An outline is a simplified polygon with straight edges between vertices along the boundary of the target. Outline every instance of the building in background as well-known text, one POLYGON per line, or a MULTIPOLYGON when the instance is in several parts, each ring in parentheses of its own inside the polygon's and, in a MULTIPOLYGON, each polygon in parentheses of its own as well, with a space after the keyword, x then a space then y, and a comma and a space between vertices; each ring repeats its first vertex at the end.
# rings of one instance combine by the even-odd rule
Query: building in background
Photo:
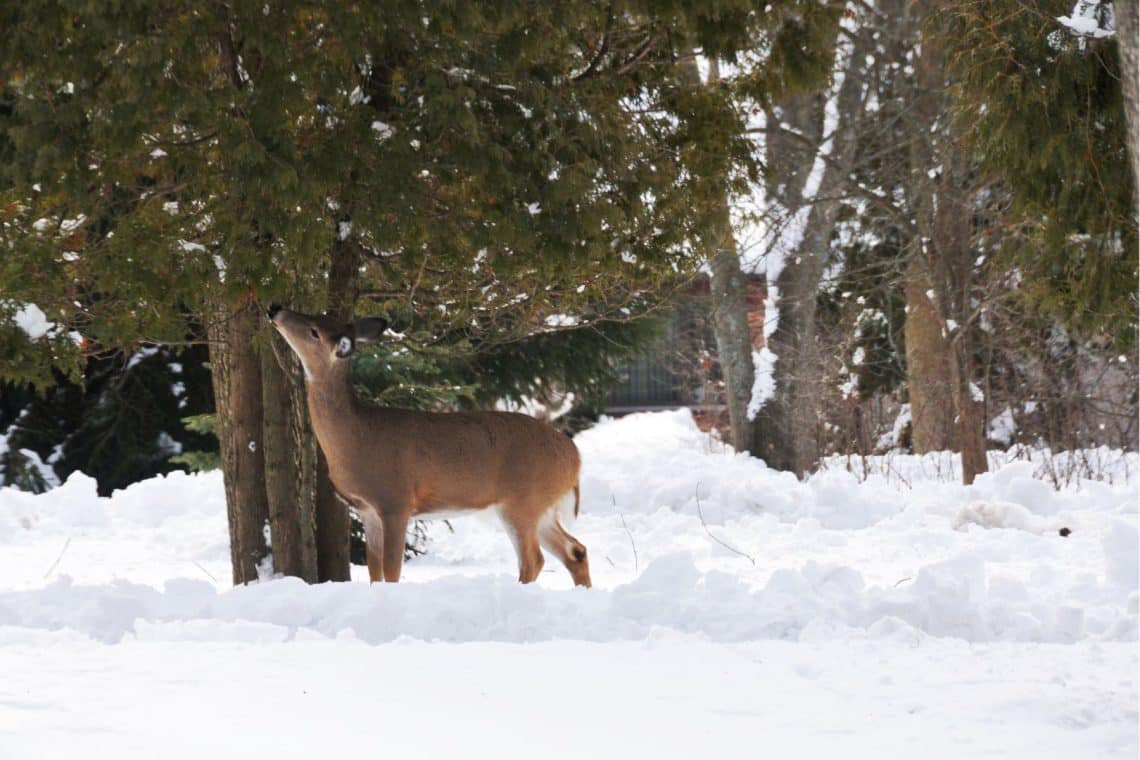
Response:
MULTIPOLYGON (((727 430, 728 423, 723 384, 712 328, 712 305, 708 277, 703 275, 694 281, 676 307, 664 334, 643 353, 620 368, 620 382, 611 389, 605 412, 613 417, 631 413, 684 407, 691 409, 702 427, 727 430)), ((764 347, 764 319, 767 285, 764 274, 749 275, 748 301, 750 329, 754 351, 764 347)))

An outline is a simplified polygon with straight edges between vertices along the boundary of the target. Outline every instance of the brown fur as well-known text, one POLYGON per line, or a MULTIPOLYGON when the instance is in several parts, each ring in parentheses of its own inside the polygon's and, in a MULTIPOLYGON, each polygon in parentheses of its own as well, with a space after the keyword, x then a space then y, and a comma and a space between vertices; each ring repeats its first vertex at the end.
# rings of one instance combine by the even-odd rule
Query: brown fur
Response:
POLYGON ((405 532, 410 519, 444 511, 478 511, 496 504, 518 552, 520 582, 533 582, 544 564, 540 544, 562 561, 578 585, 590 586, 586 549, 558 523, 557 504, 573 490, 577 516, 580 457, 574 442, 547 424, 521 414, 498 412, 431 413, 365 405, 355 398, 350 379, 351 356, 337 356, 337 347, 342 338, 362 342, 378 338, 376 326, 363 321, 346 326, 328 317, 313 317, 283 310, 270 310, 273 324, 289 343, 305 367, 309 411, 316 436, 326 457, 333 486, 355 509, 365 525, 370 579, 397 582, 401 571, 405 532))

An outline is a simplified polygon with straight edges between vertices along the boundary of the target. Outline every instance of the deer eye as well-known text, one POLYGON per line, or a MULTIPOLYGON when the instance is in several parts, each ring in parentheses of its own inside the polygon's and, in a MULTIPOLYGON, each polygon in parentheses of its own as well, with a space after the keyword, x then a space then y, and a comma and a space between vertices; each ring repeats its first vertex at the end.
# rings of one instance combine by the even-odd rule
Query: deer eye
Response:
POLYGON ((319 338, 319 334, 316 328, 311 328, 310 330, 311 336, 312 338, 317 339, 319 338))

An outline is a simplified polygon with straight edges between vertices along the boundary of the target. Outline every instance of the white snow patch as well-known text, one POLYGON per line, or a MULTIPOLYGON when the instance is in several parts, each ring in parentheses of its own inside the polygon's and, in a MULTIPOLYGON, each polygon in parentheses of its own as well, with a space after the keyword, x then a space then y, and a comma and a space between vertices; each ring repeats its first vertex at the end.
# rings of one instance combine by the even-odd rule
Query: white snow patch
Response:
MULTIPOLYGON (((264 739, 217 716, 240 716, 241 725, 274 725, 291 753, 350 751, 359 739, 331 729, 380 719, 387 751, 430 756, 516 756, 561 730, 557 754, 579 756, 592 747, 619 756, 733 756, 754 743, 758 725, 775 755, 880 757, 1135 757, 1139 594, 1136 477, 1107 482, 1083 480, 1056 490, 1038 477, 1033 461, 999 463, 968 488, 914 456, 868 457, 872 470, 860 474, 831 465, 803 481, 733 451, 680 411, 604 420, 575 438, 582 455, 581 514, 571 530, 589 549, 594 589, 576 589, 552 557, 535 585, 517 584, 514 551, 493 514, 429 524, 430 554, 407 563, 398 585, 359 582, 310 585, 285 577, 232 588, 223 482, 220 473, 161 476, 99 498, 93 480, 79 473, 42 496, 0 488, 0 710, 17 711, 3 741, 12 756, 55 756, 87 750, 97 728, 101 754, 150 758, 157 737, 185 736, 164 750, 173 757, 197 757, 222 745, 233 755, 264 753, 264 739), (357 698, 359 683, 416 683, 378 710, 357 698), (520 701, 520 690, 541 673, 540 698, 520 701), (438 731, 438 715, 458 716, 454 730, 438 731), (148 705, 146 721, 123 720, 140 704, 148 705)), ((1136 472, 1135 453, 1122 456, 1125 472, 1136 472)))
POLYGON ((207 250, 205 245, 180 239, 178 242, 179 247, 183 250, 189 252, 203 252, 207 250))
POLYGON ((776 356, 766 345, 758 351, 753 351, 754 383, 747 412, 748 419, 754 420, 765 402, 773 396, 775 391, 775 384, 773 375, 776 356))
POLYGON ((877 450, 888 450, 899 446, 904 429, 912 422, 912 414, 910 403, 901 405, 900 411, 893 424, 891 431, 882 435, 876 443, 877 450))
POLYGON ((976 501, 962 508, 954 518, 952 524, 955 529, 962 530, 969 525, 977 525, 987 529, 1002 528, 1016 529, 1041 534, 1045 529, 1044 522, 1021 505, 1009 502, 996 502, 976 501))
POLYGON ((14 320, 17 326, 25 332, 31 340, 38 340, 48 335, 53 331, 56 326, 54 322, 48 320, 45 313, 36 305, 31 303, 21 304, 14 316, 14 320))
POLYGON ((1114 5, 1110 3, 1103 3, 1098 0, 1078 0, 1074 4, 1069 16, 1056 17, 1058 21, 1075 35, 1097 39, 1110 37, 1115 34, 1116 28, 1114 5))
POLYGON ((1012 441, 1017 430, 1016 423, 1014 419, 1012 409, 1007 407, 999 414, 989 422, 987 434, 989 439, 1003 445, 1009 445, 1012 441))
POLYGON ((371 130, 376 133, 376 137, 379 142, 382 142, 388 139, 395 134, 395 129, 384 122, 376 120, 372 122, 370 126, 371 130))

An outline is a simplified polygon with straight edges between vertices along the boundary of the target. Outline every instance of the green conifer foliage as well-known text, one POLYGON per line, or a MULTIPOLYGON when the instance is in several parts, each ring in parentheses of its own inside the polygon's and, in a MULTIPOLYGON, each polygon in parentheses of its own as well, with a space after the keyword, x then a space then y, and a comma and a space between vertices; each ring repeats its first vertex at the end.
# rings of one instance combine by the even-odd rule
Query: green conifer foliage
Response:
POLYGON ((1126 126, 1115 38, 1096 40, 1074 35, 1056 19, 1072 10, 1069 0, 950 2, 937 20, 948 48, 960 119, 969 140, 983 156, 986 168, 1008 183, 1014 201, 1004 221, 1005 252, 1026 274, 1022 286, 1028 302, 1065 318, 1070 326, 1111 335, 1121 347, 1133 344, 1136 332, 1137 229, 1132 172, 1126 146, 1126 126))
MULTIPOLYGON (((344 239, 362 260, 362 289, 381 310, 410 309, 442 331, 460 327, 479 335, 519 337, 537 332, 550 314, 590 312, 592 322, 628 316, 627 302, 699 258, 691 242, 709 222, 710 200, 729 182, 743 182, 750 164, 739 118, 725 93, 684 88, 671 62, 692 43, 732 55, 769 21, 748 2, 672 3, 668 7, 581 3, 460 4, 425 8, 417 4, 371 3, 321 7, 299 2, 157 3, 136 0, 111 5, 34 2, 5 5, 0 55, 4 108, 0 110, 0 245, 7 251, 0 277, 10 303, 35 302, 57 323, 80 331, 92 347, 184 338, 186 319, 211 294, 229 303, 246 295, 323 306, 321 281, 334 240, 344 239)), ((70 349, 44 359, 72 371, 82 352, 70 349)))

